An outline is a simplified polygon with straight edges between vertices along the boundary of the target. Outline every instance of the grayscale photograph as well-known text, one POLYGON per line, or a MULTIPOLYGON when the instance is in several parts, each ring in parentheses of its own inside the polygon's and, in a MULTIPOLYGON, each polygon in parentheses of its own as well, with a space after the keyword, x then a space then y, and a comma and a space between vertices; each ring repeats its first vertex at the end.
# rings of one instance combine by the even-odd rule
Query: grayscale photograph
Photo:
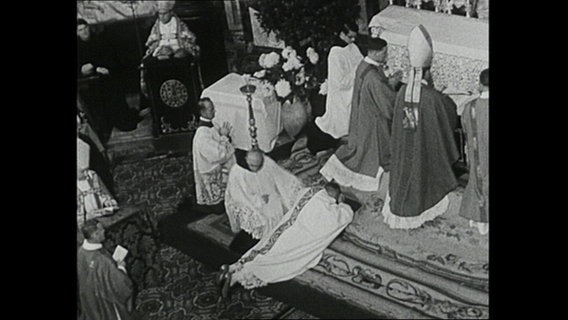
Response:
POLYGON ((186 1, 179 0, 115 1, 76 0, 77 99, 77 319, 91 320, 326 319, 489 319, 489 0, 264 0, 186 1))

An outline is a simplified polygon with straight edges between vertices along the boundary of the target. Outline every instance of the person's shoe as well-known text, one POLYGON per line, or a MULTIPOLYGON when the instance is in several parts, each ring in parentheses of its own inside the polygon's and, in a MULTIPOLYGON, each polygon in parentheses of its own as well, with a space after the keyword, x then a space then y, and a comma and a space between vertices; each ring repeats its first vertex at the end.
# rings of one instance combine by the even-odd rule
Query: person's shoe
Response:
POLYGON ((229 270, 229 265, 225 264, 220 267, 220 270, 216 278, 216 283, 218 286, 222 286, 224 280, 229 270))
POLYGON ((223 299, 223 300, 227 300, 229 297, 231 282, 232 274, 228 272, 227 272, 224 278, 224 281, 223 286, 221 291, 221 295, 223 299))

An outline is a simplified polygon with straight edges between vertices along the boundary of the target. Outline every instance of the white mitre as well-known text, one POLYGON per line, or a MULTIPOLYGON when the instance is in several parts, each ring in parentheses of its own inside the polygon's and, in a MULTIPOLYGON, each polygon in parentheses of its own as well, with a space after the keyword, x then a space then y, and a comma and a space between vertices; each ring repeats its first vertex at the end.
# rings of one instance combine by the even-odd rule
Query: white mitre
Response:
POLYGON ((411 69, 408 78, 408 83, 405 94, 405 102, 419 103, 420 99, 422 75, 422 68, 431 66, 433 55, 433 46, 431 37, 423 25, 419 25, 414 27, 409 36, 407 46, 411 69))

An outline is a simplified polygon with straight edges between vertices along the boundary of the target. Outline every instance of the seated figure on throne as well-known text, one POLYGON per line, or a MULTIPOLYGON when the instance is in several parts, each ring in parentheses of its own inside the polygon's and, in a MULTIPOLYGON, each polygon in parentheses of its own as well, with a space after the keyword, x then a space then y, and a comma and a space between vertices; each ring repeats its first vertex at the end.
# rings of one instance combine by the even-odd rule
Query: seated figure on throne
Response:
POLYGON ((86 109, 88 108, 98 135, 104 144, 110 139, 113 128, 126 132, 135 130, 147 110, 138 111, 128 105, 126 99, 126 93, 117 72, 120 67, 118 63, 118 54, 110 43, 101 34, 92 34, 90 24, 82 18, 77 18, 77 80, 85 85, 79 85, 79 93, 86 109))
POLYGON ((246 152, 244 164, 238 155, 237 164, 232 167, 229 173, 225 195, 225 205, 232 231, 237 234, 242 229, 254 239, 262 239, 279 222, 282 217, 293 205, 299 192, 305 185, 294 175, 281 167, 256 147, 246 152))
MULTIPOLYGON (((175 74, 189 92, 189 99, 192 110, 192 115, 198 118, 199 114, 195 107, 196 99, 201 94, 195 91, 199 86, 203 87, 200 70, 197 61, 200 55, 200 48, 196 43, 196 36, 173 10, 176 1, 157 1, 158 17, 151 30, 146 42, 146 51, 141 63, 140 84, 144 104, 151 102, 153 106, 161 104, 164 100, 159 98, 160 85, 175 74)), ((188 120, 183 107, 179 112, 168 115, 164 121, 178 130, 186 124, 188 120)), ((160 115, 154 115, 158 127, 161 113, 154 108, 152 112, 156 112, 160 115)))
POLYGON ((189 55, 194 57, 198 57, 200 52, 200 48, 196 43, 196 37, 194 33, 188 29, 187 25, 172 11, 176 1, 158 1, 158 18, 152 28, 149 36, 146 42, 147 51, 145 57, 154 57, 160 60, 167 59, 172 57, 177 58, 183 58, 189 55))

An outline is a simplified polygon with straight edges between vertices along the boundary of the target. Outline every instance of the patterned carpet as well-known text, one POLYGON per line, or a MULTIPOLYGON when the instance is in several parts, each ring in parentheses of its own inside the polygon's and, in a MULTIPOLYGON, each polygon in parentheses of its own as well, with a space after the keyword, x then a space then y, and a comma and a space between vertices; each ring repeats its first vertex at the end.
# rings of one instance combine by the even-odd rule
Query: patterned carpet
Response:
MULTIPOLYGON (((363 206, 358 210, 352 223, 341 238, 330 247, 320 265, 297 278, 298 282, 330 293, 334 290, 346 301, 356 304, 363 300, 365 309, 380 312, 385 308, 372 303, 378 296, 399 304, 392 309, 393 314, 426 315, 430 317, 487 318, 488 268, 488 239, 468 229, 456 214, 461 190, 457 189, 451 196, 453 206, 449 213, 413 231, 391 230, 385 226, 379 214, 383 201, 375 196, 358 195, 363 206), (400 268, 408 269, 403 278, 399 272, 400 268)), ((160 253, 165 275, 159 286, 147 287, 138 294, 138 309, 149 319, 195 319, 248 317, 261 318, 314 318, 281 303, 253 292, 236 289, 237 297, 224 306, 212 300, 218 296, 211 281, 216 272, 172 248, 163 248, 160 253)), ((193 175, 189 155, 175 156, 170 155, 119 164, 114 171, 117 187, 119 203, 135 204, 147 208, 154 221, 176 212, 178 204, 193 193, 193 175)), ((317 157, 311 156, 300 140, 289 159, 279 161, 280 165, 299 175, 306 185, 320 185, 325 182, 318 171, 330 154, 321 154, 317 157)), ((223 220, 224 216, 209 216, 193 226, 198 231, 219 233, 209 237, 227 242, 231 239, 223 220)))
MULTIPOLYGON (((376 194, 363 194, 352 192, 363 206, 355 213, 354 221, 346 230, 324 253, 324 258, 316 267, 295 278, 296 283, 308 286, 366 310, 393 318, 449 318, 484 319, 488 317, 488 277, 489 273, 488 252, 488 238, 467 227, 467 221, 457 215, 463 189, 459 188, 450 194, 450 208, 444 215, 414 230, 392 230, 383 222, 380 213, 383 202, 376 194)), ((308 185, 322 185, 325 181, 318 171, 330 154, 314 157, 305 150, 298 148, 289 159, 278 163, 296 174, 308 185)), ((226 215, 207 217, 186 226, 191 230, 216 242, 222 247, 227 247, 232 238, 226 215)))
MULTIPOLYGON (((146 288, 137 293, 136 308, 142 319, 246 319, 318 319, 310 315, 276 300, 259 294, 254 290, 235 290, 233 299, 226 304, 220 303, 217 288, 214 282, 216 271, 173 248, 164 245, 159 251, 159 258, 155 261, 160 261, 162 274, 158 283, 146 283, 138 286, 146 288)), ((122 205, 136 205, 145 210, 154 222, 162 217, 176 212, 178 204, 193 192, 193 177, 190 156, 174 157, 160 156, 139 161, 125 162, 117 165, 113 170, 116 186, 118 202, 122 205)))

